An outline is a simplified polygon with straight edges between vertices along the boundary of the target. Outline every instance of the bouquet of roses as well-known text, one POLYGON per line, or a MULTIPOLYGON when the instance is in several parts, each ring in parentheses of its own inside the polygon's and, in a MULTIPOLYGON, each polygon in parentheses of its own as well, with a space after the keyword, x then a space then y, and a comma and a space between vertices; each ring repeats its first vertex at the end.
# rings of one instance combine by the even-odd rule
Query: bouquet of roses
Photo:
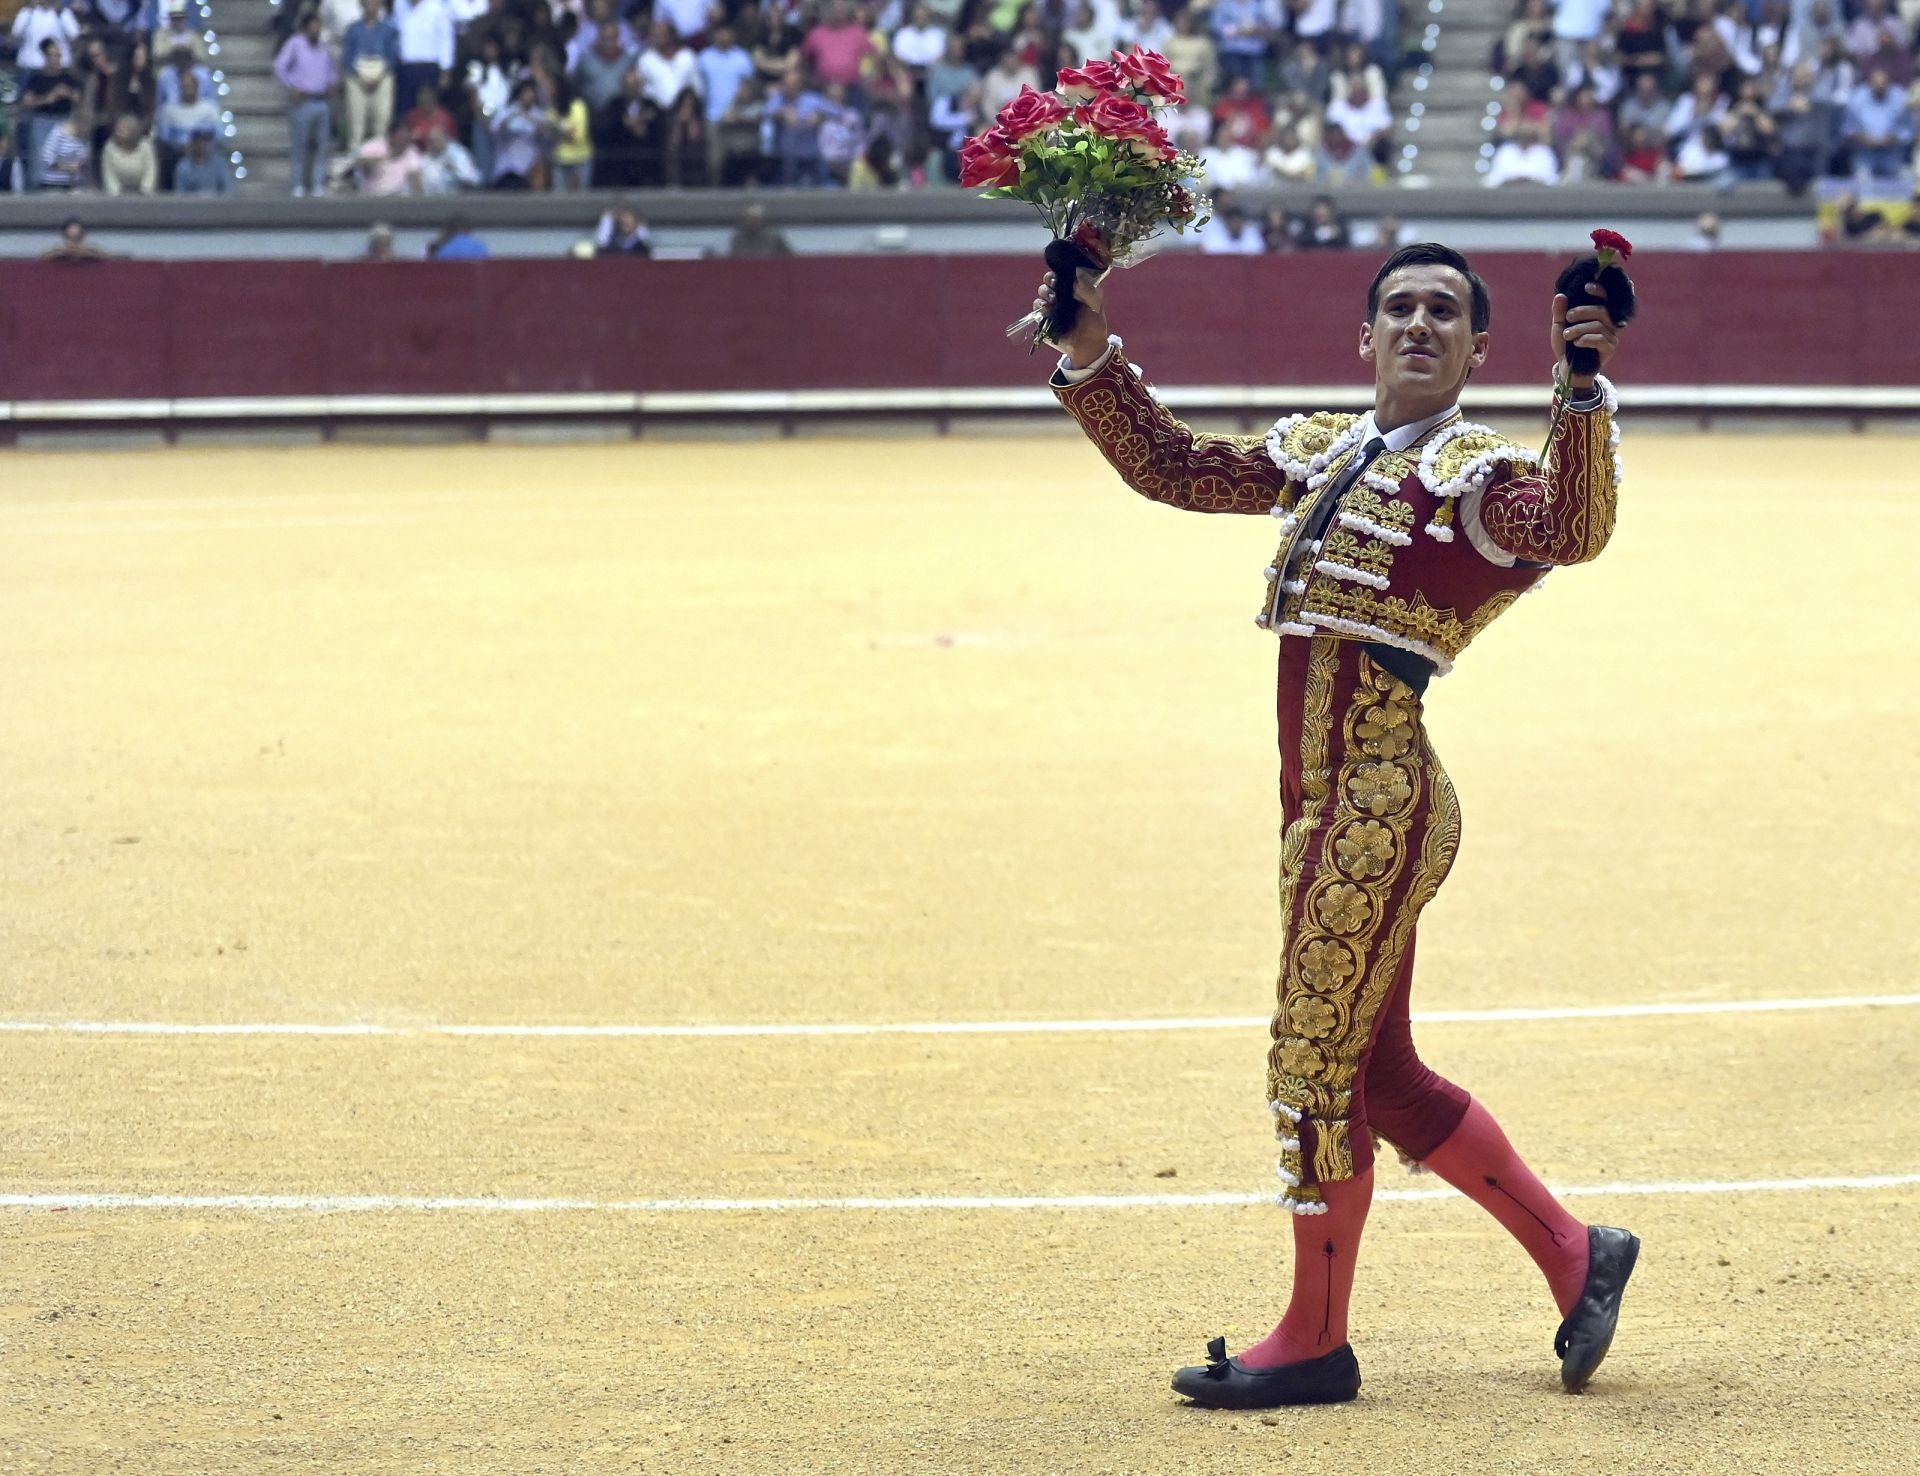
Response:
POLYGON ((1009 337, 1028 332, 1034 344, 1069 333, 1079 310, 1073 292, 1076 272, 1082 268, 1101 272, 1139 260, 1139 248, 1164 225, 1182 232, 1205 223, 1212 203, 1190 186, 1204 171, 1197 156, 1177 150, 1155 117, 1156 110, 1186 103, 1183 83, 1160 54, 1136 47, 1132 52, 1058 71, 1055 91, 1042 93, 1027 87, 999 113, 992 128, 966 141, 961 152, 961 185, 1036 205, 1054 237, 1044 255, 1054 274, 1054 301, 1047 315, 1031 314, 1008 327, 1009 337))

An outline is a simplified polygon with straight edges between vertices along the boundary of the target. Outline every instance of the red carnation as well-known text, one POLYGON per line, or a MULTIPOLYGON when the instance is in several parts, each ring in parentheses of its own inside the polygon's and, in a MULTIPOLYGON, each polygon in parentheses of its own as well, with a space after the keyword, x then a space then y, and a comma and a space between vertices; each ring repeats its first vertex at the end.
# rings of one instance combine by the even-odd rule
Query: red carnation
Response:
POLYGON ((1167 58, 1153 50, 1137 47, 1133 51, 1123 55, 1117 52, 1113 54, 1117 69, 1134 87, 1165 103, 1182 106, 1187 102, 1183 81, 1172 69, 1167 58))
POLYGON ((999 127, 965 141, 960 153, 960 184, 967 188, 999 188, 1017 183, 1020 172, 1019 158, 1013 142, 999 127))
POLYGON ((1099 98, 1089 105, 1077 110, 1075 116, 1094 132, 1116 140, 1148 138, 1157 133, 1163 140, 1165 136, 1154 121, 1150 110, 1137 101, 1115 95, 1107 95, 1099 98))
POLYGON ((1118 67, 1109 61, 1088 61, 1082 68, 1060 68, 1056 75, 1056 86, 1061 95, 1074 102, 1089 103, 1101 95, 1114 92, 1126 85, 1127 79, 1118 67))
POLYGON ((1002 109, 995 119, 999 129, 1013 142, 1018 143, 1033 134, 1055 125, 1067 117, 1069 110, 1059 98, 1050 93, 1039 93, 1029 85, 1023 85, 1019 94, 1002 109))
POLYGON ((1596 252, 1614 250, 1622 260, 1630 258, 1633 249, 1631 243, 1622 235, 1614 231, 1605 229, 1597 229, 1590 234, 1596 252))

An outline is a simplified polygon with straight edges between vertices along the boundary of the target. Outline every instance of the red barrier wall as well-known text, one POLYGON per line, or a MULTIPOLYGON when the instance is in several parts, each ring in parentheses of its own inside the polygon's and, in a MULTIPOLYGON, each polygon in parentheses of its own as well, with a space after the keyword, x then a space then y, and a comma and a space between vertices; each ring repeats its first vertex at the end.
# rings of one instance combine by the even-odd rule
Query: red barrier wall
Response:
MULTIPOLYGON (((0 400, 404 393, 492 393, 1022 385, 1040 382, 1047 365, 1002 338, 1002 325, 1023 311, 1043 270, 1035 258, 956 256, 664 262, 505 260, 483 263, 143 262, 13 264, 0 279, 0 400)), ((1619 363, 1623 378, 1651 384, 1910 385, 1920 381, 1920 299, 1910 256, 1734 253, 1643 255, 1633 266, 1642 306, 1619 363)), ((1375 256, 1361 252, 1252 258, 1165 257, 1112 280, 1112 313, 1134 356, 1163 385, 1362 384, 1368 377, 1353 350, 1375 256)), ((1545 378, 1550 287, 1562 256, 1489 252, 1476 260, 1494 290, 1494 350, 1482 382, 1535 383, 1545 378)))

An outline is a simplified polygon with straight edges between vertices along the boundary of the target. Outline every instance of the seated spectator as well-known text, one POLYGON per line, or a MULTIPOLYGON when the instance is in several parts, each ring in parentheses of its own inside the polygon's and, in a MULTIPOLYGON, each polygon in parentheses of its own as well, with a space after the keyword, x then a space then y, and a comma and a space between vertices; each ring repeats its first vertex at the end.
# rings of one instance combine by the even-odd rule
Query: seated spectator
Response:
POLYGON ((1365 87, 1367 97, 1385 107, 1389 100, 1389 90, 1385 75, 1380 66, 1368 58, 1365 48, 1356 42, 1345 47, 1339 69, 1329 75, 1327 95, 1330 99, 1351 98, 1356 81, 1365 87))
POLYGON ((1211 221, 1199 231, 1201 250, 1206 254, 1263 254, 1267 248, 1262 228, 1249 219, 1243 207, 1236 203, 1230 203, 1216 213, 1211 221))
POLYGON ((548 154, 554 134, 553 120, 540 102, 538 85, 530 79, 523 79, 515 84, 509 103, 493 123, 494 160, 491 187, 495 189, 545 189, 548 180, 548 154))
POLYGON ((1509 83, 1517 82, 1525 86, 1531 96, 1547 99, 1560 85, 1560 70, 1544 47, 1536 42, 1529 42, 1518 61, 1504 74, 1509 83))
POLYGON ((1658 139, 1665 140, 1672 105, 1662 92, 1658 75, 1649 71, 1636 75, 1630 94, 1620 103, 1617 120, 1619 132, 1623 138, 1637 127, 1645 127, 1658 139))
POLYGON ((1487 187, 1496 188, 1512 184, 1530 184, 1553 186, 1560 184, 1560 167, 1552 148, 1547 144, 1539 125, 1529 122, 1520 125, 1511 136, 1498 145, 1485 180, 1487 187))
POLYGON ((1302 94, 1285 94, 1276 101, 1273 120, 1276 127, 1290 127, 1296 130, 1302 144, 1312 150, 1317 150, 1321 141, 1322 123, 1319 106, 1302 94))
POLYGON ((1117 9, 1110 5, 1102 5, 1097 14, 1095 7, 1084 0, 1072 0, 1062 36, 1062 51, 1073 59, 1065 64, 1075 66, 1090 58, 1109 56, 1119 44, 1117 9))
POLYGON ((390 262, 397 260, 395 251, 394 234, 391 226, 382 222, 375 222, 369 229, 365 252, 362 259, 369 261, 390 262))
POLYGON ((1216 45, 1221 75, 1230 85, 1243 81, 1251 87, 1264 84, 1267 60, 1273 50, 1275 38, 1283 29, 1285 17, 1282 7, 1273 0, 1215 0, 1208 15, 1208 25, 1216 45))
POLYGON ((1720 248, 1722 237, 1722 219, 1716 212, 1704 212, 1697 217, 1693 236, 1689 239, 1688 249, 1698 252, 1710 252, 1720 248))
POLYGON ((1883 68, 1874 71, 1866 84, 1856 89, 1845 117, 1845 139, 1852 152, 1855 177, 1861 180, 1896 178, 1901 174, 1915 139, 1914 117, 1905 94, 1893 87, 1888 72, 1883 68))
POLYGON ((156 152, 151 142, 144 134, 140 118, 129 113, 117 119, 111 136, 101 151, 100 160, 101 187, 109 195, 131 194, 152 195, 158 191, 158 169, 156 152))
MULTIPOLYGON (((1191 103, 1202 109, 1210 109, 1214 100, 1214 82, 1219 70, 1218 52, 1214 40, 1201 26, 1198 12, 1190 5, 1182 8, 1174 17, 1173 34, 1162 49, 1174 71, 1183 78, 1187 95, 1191 103)), ((1102 54, 1088 52, 1088 59, 1102 54)))
POLYGON ((57 120, 44 133, 39 162, 39 188, 47 190, 74 190, 87 188, 90 183, 91 151, 78 133, 75 118, 68 116, 57 120))
POLYGON ((1661 137, 1643 123, 1637 123, 1625 129, 1618 178, 1622 183, 1663 185, 1669 182, 1673 171, 1661 137))
POLYGON ((1730 102, 1713 77, 1695 78, 1690 91, 1675 103, 1668 114, 1667 133, 1670 148, 1676 150, 1705 127, 1721 125, 1730 107, 1730 102))
POLYGON ((1317 161, 1313 151, 1305 145, 1295 124, 1288 122, 1276 125, 1262 160, 1265 171, 1281 184, 1300 184, 1314 181, 1317 177, 1317 161))
POLYGON ((1729 184, 1771 181, 1776 176, 1777 127, 1764 102, 1765 84, 1757 76, 1744 81, 1722 127, 1723 144, 1730 160, 1724 183, 1729 184))
POLYGON ((1583 43, 1577 55, 1563 68, 1563 85, 1571 91, 1583 87, 1590 88, 1601 107, 1612 107, 1620 98, 1623 81, 1623 72, 1616 55, 1605 41, 1591 41, 1583 43))
POLYGON ((70 217, 62 225, 60 242, 40 255, 40 260, 78 262, 112 259, 112 254, 98 247, 88 240, 84 226, 78 218, 70 217))
POLYGON ((416 195, 422 193, 421 156, 406 125, 402 122, 395 125, 385 137, 366 141, 356 155, 354 163, 356 188, 361 195, 377 197, 416 195))
POLYGON ((1258 138, 1250 118, 1243 113, 1226 118, 1219 126, 1217 140, 1206 155, 1206 179, 1213 188, 1233 190, 1262 187, 1272 183, 1266 172, 1261 154, 1253 147, 1258 138))
POLYGON ((594 240, 596 254, 648 258, 653 255, 650 231, 646 223, 631 206, 621 205, 602 214, 597 223, 594 240))
POLYGON ((429 243, 426 251, 427 259, 445 261, 463 261, 485 260, 489 255, 488 249, 464 218, 457 216, 450 220, 439 236, 429 243))
POLYGON ((1298 244, 1301 249, 1346 249, 1352 244, 1348 223, 1339 213, 1331 197, 1323 194, 1312 199, 1306 226, 1298 235, 1298 244))
POLYGON ((173 193, 188 195, 225 195, 233 190, 233 179, 227 159, 215 146, 215 136, 211 130, 202 128, 191 133, 186 152, 175 165, 173 176, 173 193))
POLYGON ((1863 206, 1856 192, 1849 191, 1837 201, 1836 218, 1844 243, 1855 244, 1883 239, 1888 234, 1889 224, 1884 212, 1863 206))
POLYGON ((420 88, 413 106, 401 122, 416 147, 424 143, 429 134, 436 130, 444 132, 450 136, 457 132, 457 125, 451 114, 441 103, 438 89, 430 84, 420 88))
POLYGON ((1631 9, 1619 24, 1615 45, 1623 73, 1630 79, 1637 79, 1642 73, 1654 76, 1657 85, 1667 66, 1666 21, 1657 6, 1657 0, 1632 0, 1631 9))
POLYGON ((1565 164, 1577 138, 1584 138, 1598 145, 1597 158, 1590 147, 1583 146, 1580 151, 1588 160, 1588 171, 1581 174, 1579 178, 1591 180, 1611 177, 1615 171, 1615 137, 1613 116, 1598 103, 1589 87, 1576 88, 1553 116, 1551 140, 1565 164))
POLYGON ((1383 157, 1386 136, 1392 125, 1392 116, 1384 97, 1371 97, 1364 76, 1354 76, 1345 95, 1335 97, 1323 112, 1327 127, 1337 125, 1360 147, 1378 158, 1383 157))
POLYGON ((218 137, 223 127, 219 108, 209 99, 201 96, 197 77, 190 72, 179 77, 180 96, 177 102, 161 106, 156 116, 152 134, 158 151, 162 188, 172 188, 174 170, 179 159, 186 153, 193 134, 200 129, 218 137))
POLYGON ((1491 60, 1494 72, 1503 76, 1509 74, 1531 42, 1543 47, 1552 44, 1554 25, 1551 0, 1524 0, 1519 13, 1506 29, 1496 46, 1491 60))
POLYGON ((1283 95, 1302 95, 1316 107, 1324 103, 1331 95, 1331 67, 1321 46, 1316 40, 1301 39, 1280 65, 1277 78, 1278 88, 1283 95))
POLYGON ((1174 25, 1167 15, 1167 6, 1158 0, 1137 0, 1129 15, 1123 9, 1118 30, 1120 47, 1124 49, 1135 46, 1169 55, 1168 48, 1175 34, 1174 25))
POLYGON ((811 64, 814 75, 822 86, 840 85, 851 90, 861 87, 869 65, 877 55, 872 35, 842 0, 830 0, 822 17, 807 33, 801 47, 802 55, 811 64))
POLYGON ((1893 82, 1903 85, 1913 77, 1913 56, 1903 24, 1887 0, 1864 0, 1860 12, 1845 32, 1846 50, 1860 72, 1867 76, 1876 70, 1885 71, 1893 82))
POLYGON ((1343 185, 1365 184, 1371 181, 1374 161, 1371 155, 1351 139, 1339 123, 1329 120, 1323 126, 1320 145, 1316 155, 1316 180, 1322 184, 1343 185))
POLYGON ((482 175, 470 152, 455 139, 443 131, 436 129, 429 133, 424 149, 420 150, 419 167, 420 193, 427 195, 449 195, 481 187, 482 175))
POLYGON ((1269 254, 1288 252, 1297 248, 1300 228, 1284 208, 1276 205, 1268 208, 1263 219, 1262 234, 1265 251, 1269 254))
POLYGON ((949 31, 936 23, 929 6, 923 3, 914 5, 909 22, 895 31, 891 40, 892 54, 921 77, 946 55, 949 31))
POLYGON ((794 251, 779 228, 768 225, 764 206, 755 203, 744 208, 730 239, 727 256, 753 258, 790 256, 794 251))
POLYGON ((1039 87, 1038 71, 1011 49, 1004 49, 992 69, 981 78, 982 108, 989 116, 994 115, 1017 95, 1023 86, 1039 87))
POLYGON ((1255 92, 1253 83, 1245 75, 1233 77, 1226 92, 1215 104, 1211 111, 1216 133, 1236 118, 1245 119, 1249 125, 1253 137, 1263 136, 1272 125, 1272 117, 1264 99, 1255 92))
POLYGON ((1516 136, 1522 128, 1530 126, 1537 128, 1544 136, 1551 123, 1551 110, 1547 101, 1534 93, 1523 83, 1509 81, 1501 92, 1500 110, 1497 116, 1496 137, 1501 141, 1516 136))
POLYGON ((161 24, 150 37, 150 53, 155 58, 166 59, 168 66, 177 64, 175 53, 185 51, 192 66, 205 66, 208 59, 202 35, 189 18, 184 0, 169 0, 161 24))
POLYGON ((1717 126, 1710 124, 1690 132, 1682 143, 1674 158, 1674 177, 1681 182, 1704 183, 1716 181, 1727 171, 1731 161, 1723 146, 1721 133, 1717 126))
POLYGON ((1602 33, 1609 7, 1609 0, 1557 0, 1553 21, 1554 55, 1561 69, 1567 70, 1579 54, 1582 47, 1594 43, 1602 33))

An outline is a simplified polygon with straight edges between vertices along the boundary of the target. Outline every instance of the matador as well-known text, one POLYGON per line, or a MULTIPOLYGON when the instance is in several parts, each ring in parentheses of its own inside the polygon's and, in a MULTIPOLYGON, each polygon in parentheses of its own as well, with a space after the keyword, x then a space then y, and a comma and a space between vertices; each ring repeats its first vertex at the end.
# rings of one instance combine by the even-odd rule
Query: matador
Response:
MULTIPOLYGON (((1595 559, 1612 534, 1619 481, 1614 389, 1603 376, 1571 374, 1564 346, 1593 348, 1603 367, 1617 349, 1618 329, 1603 306, 1554 297, 1552 326, 1559 413, 1544 457, 1462 417, 1459 394, 1489 351, 1489 290, 1461 253, 1430 242, 1397 249, 1372 278, 1357 347, 1376 375, 1373 412, 1291 414, 1261 437, 1196 434, 1166 411, 1110 331, 1097 277, 1083 271, 1074 289, 1079 313, 1052 381, 1055 395, 1134 491, 1187 511, 1272 516, 1279 538, 1255 624, 1279 637, 1277 705, 1283 824, 1279 887, 1284 934, 1265 1085, 1295 1249, 1291 1301, 1271 1335, 1234 1357, 1214 1338, 1207 1363, 1178 1370, 1172 1387, 1201 1406, 1250 1409, 1353 1400, 1362 1380, 1346 1327, 1357 1254, 1372 1195, 1375 1138, 1387 1140, 1410 1166, 1434 1173, 1492 1213, 1542 1270, 1561 1317, 1554 1345, 1564 1389, 1581 1392, 1609 1350, 1640 1242, 1626 1230, 1579 1222, 1530 1171, 1484 1106, 1421 1062, 1411 1034, 1409 1004, 1418 917, 1449 871, 1461 833, 1459 803, 1422 724, 1424 693, 1477 635, 1552 569, 1595 559)), ((1036 310, 1051 307, 1052 288, 1043 284, 1036 310)))

